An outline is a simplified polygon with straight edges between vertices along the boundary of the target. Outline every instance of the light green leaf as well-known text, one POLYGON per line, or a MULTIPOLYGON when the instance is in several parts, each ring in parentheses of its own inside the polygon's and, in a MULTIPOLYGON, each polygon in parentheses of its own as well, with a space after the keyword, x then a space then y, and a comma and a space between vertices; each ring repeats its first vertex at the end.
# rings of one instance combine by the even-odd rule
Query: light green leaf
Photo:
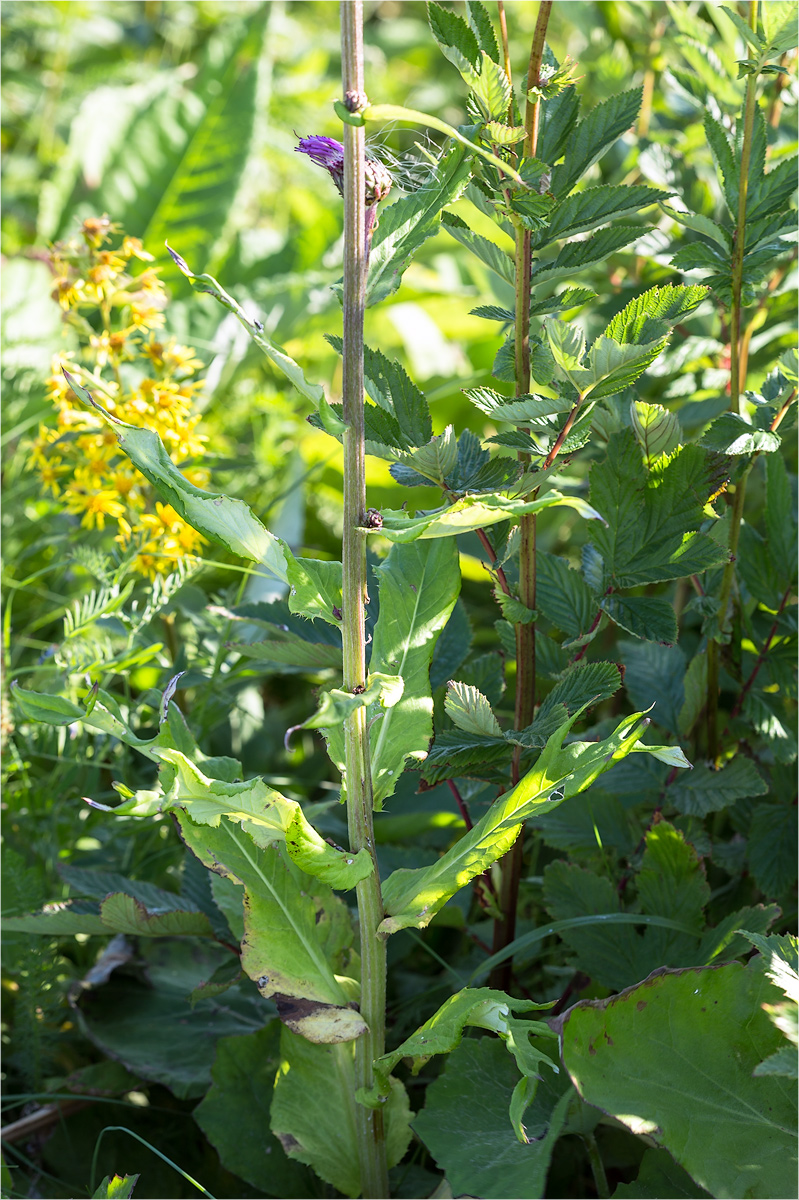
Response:
POLYGON ((578 391, 582 391, 583 387, 589 376, 583 364, 586 346, 585 334, 577 324, 556 320, 551 320, 544 323, 544 329, 551 353, 556 363, 578 391))
POLYGON ((755 428, 737 413, 728 412, 715 419, 702 436, 700 445, 717 452, 735 456, 752 454, 756 452, 772 453, 780 448, 781 440, 779 435, 770 431, 755 428))
POLYGON ((365 689, 361 692, 351 693, 338 688, 321 692, 318 710, 303 723, 291 728, 328 729, 343 725, 357 709, 379 704, 386 710, 397 704, 403 694, 404 682, 400 676, 369 672, 365 689))
POLYGON ((399 674, 405 682, 402 699, 371 724, 370 737, 374 803, 378 809, 393 792, 408 758, 424 759, 432 734, 433 706, 430 687, 430 664, 439 635, 449 619, 459 594, 460 582, 457 549, 454 540, 440 539, 405 546, 396 544, 375 571, 379 581, 380 611, 373 635, 370 667, 399 674))
POLYGON ((274 998, 282 1022, 311 1041, 325 1043, 346 1041, 359 1037, 367 1027, 350 1001, 343 974, 354 935, 347 908, 322 881, 312 882, 274 846, 258 847, 244 828, 227 821, 215 827, 197 825, 181 812, 176 816, 184 842, 207 867, 244 887, 244 934, 241 957, 242 967, 266 998, 274 998))
MULTIPOLYGON (((175 750, 159 749, 156 756, 175 767, 175 779, 160 803, 160 811, 181 810, 187 813, 195 823, 219 829, 229 822, 238 823, 258 847, 265 849, 276 842, 284 842, 292 861, 305 872, 321 879, 332 887, 351 888, 372 872, 371 858, 364 849, 353 855, 336 849, 324 841, 305 817, 299 804, 286 798, 257 778, 245 782, 229 783, 208 778, 186 756, 175 750)), ((135 800, 114 810, 119 816, 141 811, 135 800)))
POLYGON ((709 296, 709 289, 702 285, 667 285, 660 288, 652 288, 633 300, 612 319, 604 331, 604 335, 618 343, 640 345, 660 339, 667 335, 670 329, 691 314, 709 296))
POLYGON ((608 1001, 581 1002, 569 1011, 562 1026, 563 1061, 581 1097, 621 1121, 635 1133, 645 1133, 667 1149, 700 1185, 716 1197, 772 1197, 792 1194, 795 1187, 796 1092, 792 1084, 777 1077, 752 1078, 757 1064, 780 1046, 781 1036, 761 1009, 771 996, 780 994, 758 972, 735 963, 720 967, 670 971, 658 974, 608 1001))
MULTIPOLYGON (((349 1198, 362 1195, 359 1148, 356 1132, 356 1089, 353 1049, 350 1045, 318 1046, 283 1029, 281 1036, 280 1050, 281 1062, 275 1081, 271 1110, 271 1128, 290 1158, 309 1165, 321 1178, 349 1198)), ((410 1110, 405 1089, 399 1081, 392 1080, 391 1093, 383 1108, 388 1166, 395 1166, 403 1157, 410 1141, 410 1110)))
POLYGON ((466 188, 471 172, 471 161, 461 138, 456 144, 446 151, 439 160, 429 182, 420 189, 383 209, 373 237, 369 260, 366 290, 367 306, 374 305, 395 292, 414 252, 440 229, 442 208, 456 200, 466 188))
POLYGON ((285 578, 289 585, 288 603, 290 611, 304 617, 320 618, 340 629, 340 617, 335 616, 334 609, 342 610, 342 563, 313 559, 295 558, 284 548, 286 564, 285 578))
POLYGON ((455 536, 511 518, 557 505, 571 507, 587 518, 596 517, 596 511, 578 497, 566 496, 551 490, 547 495, 534 501, 515 500, 501 494, 491 494, 463 497, 450 506, 417 516, 411 516, 402 510, 383 510, 383 523, 379 530, 380 535, 393 542, 408 543, 421 539, 433 539, 455 536))
POLYGON ((488 736, 503 737, 502 730, 487 699, 477 688, 467 684, 450 681, 445 698, 445 710, 457 727, 471 733, 488 736))
POLYGON ((506 421, 519 424, 570 410, 570 402, 560 397, 551 398, 534 395, 524 395, 511 400, 488 388, 464 389, 464 394, 480 411, 489 416, 495 421, 506 421))
POLYGON ((766 53, 771 57, 777 57, 796 46, 797 14, 798 6, 795 0, 769 0, 769 3, 762 5, 760 16, 763 24, 767 42, 766 53))
POLYGON ((313 1177, 302 1165, 287 1158, 279 1141, 270 1131, 270 1113, 275 1077, 281 1063, 280 1044, 281 1024, 272 1020, 262 1029, 248 1035, 219 1039, 212 1073, 213 1084, 191 1115, 218 1153, 223 1166, 256 1189, 279 1195, 287 1200, 304 1200, 313 1190, 313 1177))
POLYGON ((282 372, 300 393, 319 407, 324 399, 324 390, 321 385, 309 383, 300 367, 285 351, 266 336, 259 323, 249 318, 237 302, 221 286, 213 277, 207 274, 195 275, 180 254, 167 247, 175 263, 197 293, 208 293, 237 317, 255 343, 278 370, 282 372))
POLYGON ((722 4, 721 9, 733 23, 742 37, 745 44, 755 51, 756 55, 760 55, 764 47, 760 39, 745 20, 737 13, 722 4))
POLYGON ((488 988, 465 988, 450 997, 430 1019, 393 1051, 376 1060, 375 1071, 378 1082, 374 1098, 388 1093, 388 1077, 403 1058, 411 1060, 414 1076, 435 1055, 453 1052, 461 1042, 464 1030, 468 1026, 490 1030, 500 1037, 522 1074, 536 1078, 544 1065, 558 1075, 559 1068, 552 1060, 529 1044, 531 1034, 549 1039, 554 1036, 548 1025, 541 1021, 525 1021, 519 1015, 547 1009, 550 1005, 510 998, 506 993, 488 988))
POLYGON ((81 400, 100 414, 115 429, 118 442, 133 464, 150 482, 164 501, 172 506, 183 519, 200 533, 243 557, 263 562, 280 578, 285 579, 285 558, 279 542, 261 523, 243 501, 203 490, 190 483, 180 472, 169 457, 160 438, 154 431, 127 424, 107 411, 94 399, 89 391, 80 385, 65 371, 66 380, 81 400))
POLYGON ((610 396, 631 386, 666 347, 666 339, 639 344, 620 344, 609 337, 602 335, 593 344, 588 355, 588 371, 579 390, 596 400, 610 396))
POLYGON ((491 19, 485 7, 480 0, 466 0, 466 10, 469 25, 475 35, 481 50, 485 51, 497 63, 500 59, 499 49, 491 19))
POLYGON ((676 209, 660 200, 660 207, 664 213, 678 224, 704 235, 720 246, 728 257, 731 252, 731 235, 719 225, 706 216, 676 209))
POLYGON ((511 791, 497 800, 482 819, 433 866, 416 870, 399 869, 388 878, 383 887, 384 908, 388 915, 379 928, 389 934, 408 926, 424 927, 449 898, 503 855, 515 841, 523 821, 555 808, 566 799, 586 789, 606 770, 629 754, 639 740, 641 712, 624 719, 611 736, 599 742, 575 742, 562 746, 563 740, 581 713, 578 709, 549 739, 536 764, 511 791))
POLYGON ((469 85, 476 77, 480 61, 480 49, 476 35, 470 27, 460 16, 436 3, 429 3, 428 8, 428 19, 432 33, 443 53, 456 67, 469 85))
POLYGON ((630 407, 631 423, 636 439, 641 447, 648 467, 662 454, 670 454, 681 444, 682 432, 678 417, 660 405, 633 400, 630 407))
POLYGON ((94 1200, 129 1200, 133 1195, 136 1184, 139 1178, 139 1174, 122 1176, 115 1175, 104 1178, 97 1190, 93 1194, 94 1200))
POLYGON ((512 145, 522 140, 526 135, 526 130, 524 126, 509 126, 496 121, 492 121, 487 123, 484 129, 484 134, 494 145, 512 145))
POLYGON ((742 929, 737 931, 763 955, 763 970, 774 985, 782 990, 790 999, 799 1002, 799 940, 794 934, 777 935, 779 934, 763 935, 742 929))
POLYGON ((515 268, 513 258, 494 242, 476 233, 457 215, 447 212, 442 215, 442 223, 445 230, 458 241, 465 246, 482 262, 500 278, 513 285, 515 280, 515 268))
POLYGON ((511 84, 503 67, 493 61, 485 51, 480 51, 479 75, 471 80, 471 87, 473 92, 489 121, 503 120, 507 117, 512 91, 511 84))

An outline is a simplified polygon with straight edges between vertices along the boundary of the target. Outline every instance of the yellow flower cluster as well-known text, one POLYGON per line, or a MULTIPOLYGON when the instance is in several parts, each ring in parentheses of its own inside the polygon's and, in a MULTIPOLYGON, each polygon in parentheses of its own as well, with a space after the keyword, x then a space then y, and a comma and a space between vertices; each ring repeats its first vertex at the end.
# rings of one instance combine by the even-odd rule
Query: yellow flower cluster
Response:
MULTIPOLYGON (((171 506, 157 502, 154 490, 120 449, 114 432, 99 415, 82 406, 62 374, 65 368, 110 411, 127 423, 157 431, 174 462, 201 457, 207 439, 197 431, 199 416, 193 414, 193 400, 203 381, 192 378, 203 365, 192 349, 159 337, 167 295, 155 269, 149 267, 134 275, 129 272, 131 260, 154 261, 137 238, 125 236, 114 250, 109 245, 121 231, 105 216, 84 220, 79 237, 53 245, 49 258, 55 277, 53 297, 63 309, 65 322, 77 332, 81 350, 61 352, 53 361, 47 392, 57 411, 56 427, 41 426, 31 454, 43 486, 89 529, 104 529, 107 518, 118 524, 117 542, 125 553, 131 552, 133 569, 151 578, 172 571, 177 560, 193 555, 205 540, 181 519, 171 506)), ((195 467, 182 471, 195 486, 208 486, 208 471, 195 467)))

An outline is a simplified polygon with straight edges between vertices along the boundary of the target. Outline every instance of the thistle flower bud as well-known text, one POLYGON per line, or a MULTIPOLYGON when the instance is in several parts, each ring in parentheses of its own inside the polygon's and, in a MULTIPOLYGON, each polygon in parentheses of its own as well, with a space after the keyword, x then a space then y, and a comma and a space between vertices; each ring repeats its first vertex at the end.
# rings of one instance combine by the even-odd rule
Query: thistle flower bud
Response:
MULTIPOLYGON (((341 194, 343 190, 344 160, 344 147, 339 141, 326 137, 314 135, 301 139, 296 149, 297 152, 305 154, 317 165, 327 170, 341 194)), ((392 175, 381 162, 367 157, 365 165, 365 203, 370 207, 384 199, 388 194, 392 185, 392 175)))

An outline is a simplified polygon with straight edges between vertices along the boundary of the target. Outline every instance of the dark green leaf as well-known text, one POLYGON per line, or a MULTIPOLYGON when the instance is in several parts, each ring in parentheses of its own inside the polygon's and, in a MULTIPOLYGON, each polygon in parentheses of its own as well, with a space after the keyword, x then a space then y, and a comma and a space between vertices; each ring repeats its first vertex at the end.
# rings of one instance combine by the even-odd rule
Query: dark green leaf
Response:
POLYGON ((580 178, 633 124, 638 114, 642 99, 642 88, 637 88, 617 95, 597 106, 581 121, 566 143, 564 163, 553 171, 552 190, 556 196, 567 195, 580 178))
POLYGON ((740 755, 717 771, 704 764, 698 764, 690 774, 680 775, 668 789, 668 799, 680 812, 701 817, 731 805, 737 800, 762 795, 768 792, 768 787, 751 760, 740 755))
POLYGON ((539 240, 539 246, 561 238, 571 237, 593 229, 611 220, 629 215, 664 198, 664 193, 658 189, 642 186, 615 186, 606 185, 587 189, 570 196, 559 205, 550 221, 545 234, 546 241, 539 240))
POLYGON ((438 4, 430 2, 428 6, 428 18, 431 30, 443 53, 469 81, 469 77, 477 72, 480 60, 480 49, 477 38, 472 30, 460 16, 438 4))
POLYGON ((577 639, 587 633, 597 612, 598 602, 579 573, 571 568, 566 560, 541 550, 537 555, 537 576, 536 603, 541 612, 559 629, 577 639))
POLYGON ((759 888, 769 897, 780 897, 795 883, 797 875, 796 847, 797 833, 797 811, 795 805, 767 803, 756 806, 753 812, 748 836, 747 855, 750 869, 759 888))
POLYGON ((444 213, 442 219, 443 226, 454 238, 469 249, 472 253, 501 278, 513 285, 515 277, 515 268, 512 258, 495 243, 473 232, 461 218, 451 213, 444 213))
POLYGON ((601 606, 613 622, 637 638, 670 646, 676 643, 678 634, 676 617, 672 606, 666 598, 652 597, 624 597, 613 595, 602 599, 601 606))
POLYGON ((569 276, 597 262, 603 261, 618 250, 640 237, 646 232, 646 227, 616 225, 593 234, 584 240, 566 243, 561 249, 554 262, 543 262, 536 260, 533 265, 532 283, 534 287, 546 281, 565 276, 569 276))

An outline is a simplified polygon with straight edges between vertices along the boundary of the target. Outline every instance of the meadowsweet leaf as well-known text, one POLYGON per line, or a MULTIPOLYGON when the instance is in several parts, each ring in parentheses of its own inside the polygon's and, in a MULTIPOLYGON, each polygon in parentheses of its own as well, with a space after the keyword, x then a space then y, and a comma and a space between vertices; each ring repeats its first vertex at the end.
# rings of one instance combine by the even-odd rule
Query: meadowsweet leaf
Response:
POLYGON ((372 239, 367 278, 367 305, 374 305, 392 294, 398 289, 403 274, 416 250, 440 229, 441 210, 460 196, 467 185, 471 172, 471 162, 465 145, 455 144, 443 154, 429 182, 418 190, 383 209, 372 239))
POLYGON ((585 394, 590 394, 593 401, 613 395, 631 386, 663 351, 666 345, 666 338, 640 344, 620 344, 610 337, 601 335, 592 345, 587 358, 587 378, 583 379, 580 389, 585 394))
POLYGON ((572 507, 585 517, 592 518, 596 515, 592 507, 578 497, 561 495, 553 490, 546 495, 534 501, 515 500, 500 494, 493 495, 465 496, 449 506, 423 514, 413 516, 402 510, 383 510, 382 525, 379 530, 380 535, 393 542, 408 543, 421 539, 452 537, 511 518, 557 505, 572 507))
POLYGON ((672 645, 676 643, 678 634, 676 617, 672 605, 667 599, 659 597, 624 597, 613 595, 602 598, 601 608, 615 624, 640 639, 665 645, 672 645))
MULTIPOLYGON (((356 1138, 356 1084, 353 1046, 348 1045, 332 1046, 316 1045, 284 1029, 280 1040, 280 1066, 275 1079, 271 1107, 271 1129, 290 1158, 309 1165, 320 1178, 346 1196, 362 1196, 359 1147, 356 1138)), ((391 1168, 403 1158, 411 1138, 410 1122, 411 1114, 405 1089, 398 1080, 392 1080, 390 1093, 383 1107, 387 1163, 391 1168)))
POLYGON ((496 145, 512 145, 522 140, 526 135, 526 130, 524 126, 509 126, 496 121, 492 121, 487 123, 484 129, 484 136, 492 143, 496 145))
POLYGON ((447 232, 470 250, 481 261, 501 278, 513 285, 515 279, 515 267, 512 258, 495 243, 473 232, 461 218, 451 213, 444 213, 442 223, 447 232))
POLYGON ((727 6, 722 5, 721 9, 729 19, 733 22, 746 45, 747 44, 754 50, 756 55, 760 55, 764 48, 764 44, 755 32, 744 19, 727 6))
POLYGON ((427 444, 409 452, 397 452, 396 456, 400 462, 411 468, 426 481, 428 480, 443 488, 448 485, 448 480, 457 467, 458 459, 458 445, 453 426, 449 424, 442 434, 432 437, 427 444))
POLYGON ((766 502, 764 515, 769 551, 781 568, 789 572, 789 580, 794 579, 796 572, 796 519, 791 494, 790 482, 785 462, 781 456, 773 455, 766 460, 766 502))
POLYGON ((722 179, 725 199, 730 215, 737 221, 738 193, 738 182, 739 176, 732 147, 725 129, 710 113, 705 112, 704 127, 705 136, 722 179))
POLYGON ((312 882, 278 848, 268 843, 259 849, 243 827, 225 820, 216 826, 197 825, 183 813, 176 814, 182 838, 191 851, 209 868, 243 888, 244 924, 241 959, 244 971, 256 982, 263 997, 272 998, 284 1023, 311 1041, 324 1043, 346 1041, 359 1037, 366 1027, 345 989, 345 971, 354 934, 347 906, 321 881, 312 882))
POLYGON ((478 316, 488 320, 494 320, 506 323, 515 321, 515 313, 511 310, 502 308, 495 305, 482 305, 470 310, 470 315, 478 316))
POLYGON ((750 870, 759 888, 768 896, 781 896, 794 885, 797 877, 797 867, 795 850, 797 833, 797 811, 793 804, 762 803, 754 808, 748 834, 747 855, 750 870))
MULTIPOLYGON (((647 924, 640 933, 634 927, 597 924, 564 929, 560 936, 577 954, 577 964, 603 986, 618 990, 640 979, 658 967, 696 962, 705 922, 704 910, 711 893, 696 851, 673 826, 663 820, 646 833, 646 847, 636 879, 638 902, 636 906, 642 914, 663 917, 676 923, 677 929, 647 924)), ((621 898, 610 878, 561 860, 548 865, 544 874, 544 905, 555 922, 590 914, 619 913, 622 909, 621 898)))
POLYGON ((565 276, 570 276, 598 262, 603 261, 620 249, 639 238, 647 231, 647 227, 617 225, 597 231, 584 240, 568 242, 562 247, 555 260, 551 262, 533 261, 532 283, 535 288, 545 282, 565 276))
MULTIPOLYGON (((175 780, 160 800, 160 811, 183 811, 189 815, 193 823, 217 829, 234 822, 243 829, 254 846, 262 849, 279 842, 285 845, 291 860, 303 871, 318 878, 333 887, 349 889, 372 872, 372 864, 368 853, 362 850, 355 854, 334 848, 321 838, 305 817, 299 804, 286 798, 258 778, 242 782, 228 783, 210 778, 202 773, 197 766, 176 750, 162 749, 157 752, 158 759, 175 767, 175 780)), ((124 805, 117 810, 125 816, 124 805)))
POLYGON ((587 632, 597 612, 598 602, 579 572, 570 568, 567 560, 540 550, 537 554, 538 567, 537 572, 536 603, 538 608, 556 627, 574 638, 578 638, 587 632))
POLYGON ((197 488, 182 475, 170 458, 159 436, 152 430, 127 424, 103 408, 88 391, 65 372, 68 383, 82 401, 101 415, 114 429, 120 446, 135 466, 153 486, 162 500, 171 505, 179 516, 204 536, 223 545, 232 552, 243 557, 263 562, 279 579, 286 580, 285 556, 280 543, 261 523, 243 501, 197 488))
POLYGON ((704 215, 680 211, 667 204, 663 201, 659 201, 660 207, 665 214, 678 224, 697 232, 707 237, 717 244, 725 252, 728 262, 732 247, 732 238, 728 231, 721 226, 704 215))
POLYGON ((571 408, 571 401, 558 397, 551 398, 533 395, 523 395, 512 400, 488 388, 464 389, 464 395, 482 412, 494 421, 507 421, 513 423, 523 423, 567 411, 571 408))
POLYGON ((577 126, 566 143, 564 162, 553 173, 551 189, 556 196, 567 195, 578 181, 633 124, 638 114, 642 100, 642 88, 638 88, 619 94, 594 108, 577 126))
POLYGON ((511 84, 503 67, 493 60, 484 51, 480 51, 480 66, 479 75, 471 81, 472 91, 490 121, 502 120, 507 117, 512 91, 511 84))
POLYGON ((652 288, 633 300, 613 318, 603 332, 604 336, 622 344, 642 345, 666 336, 672 327, 688 318, 709 295, 709 289, 703 285, 667 285, 652 288))
POLYGON ((428 19, 432 33, 443 53, 461 73, 468 85, 472 86, 480 65, 480 49, 476 34, 459 15, 431 1, 428 5, 428 19))
POLYGON ((493 736, 478 735, 455 729, 437 733, 423 766, 423 776, 428 783, 437 782, 459 776, 485 778, 487 772, 490 777, 494 769, 500 766, 503 771, 510 761, 511 748, 508 743, 493 736))
POLYGON ((617 186, 605 185, 587 189, 571 195, 560 203, 554 213, 545 232, 545 241, 541 240, 537 245, 542 246, 559 239, 570 237, 592 230, 612 220, 627 216, 663 199, 664 191, 642 185, 628 186, 617 186))
POLYGON ((570 714, 611 697, 621 687, 621 675, 617 664, 602 662, 579 664, 569 668, 542 702, 533 722, 524 730, 507 735, 509 741, 527 748, 543 748, 547 740, 570 714))
POLYGON ((768 793, 768 786, 750 759, 739 755, 719 770, 715 770, 704 764, 698 764, 688 776, 679 776, 670 787, 668 793, 670 802, 682 813, 701 817, 724 808, 740 799, 746 799, 768 793))
POLYGON ((733 456, 752 454, 756 452, 772 453, 778 449, 782 441, 779 435, 768 430, 757 429, 751 425, 739 414, 728 412, 715 419, 701 437, 699 444, 711 450, 733 456))
POLYGON ((466 9, 469 26, 475 35, 480 49, 496 62, 500 62, 500 55, 495 33, 490 17, 484 5, 478 0, 466 0, 466 9))
POLYGON ((678 417, 660 405, 646 403, 642 401, 633 401, 630 407, 631 425, 636 438, 643 451, 647 466, 651 466, 652 462, 662 454, 671 454, 681 443, 681 429, 678 417))
POLYGON ((579 307, 596 298, 596 293, 590 289, 581 287, 571 288, 566 287, 562 292, 547 299, 538 300, 532 299, 530 307, 530 316, 549 315, 579 307))
POLYGON ((574 742, 562 746, 564 739, 580 714, 579 710, 553 734, 532 770, 509 792, 498 799, 479 822, 432 866, 415 870, 400 869, 392 874, 383 885, 384 908, 388 915, 379 928, 386 934, 410 926, 425 927, 447 900, 504 854, 516 839, 523 821, 555 808, 564 800, 588 788, 600 774, 625 757, 639 740, 641 712, 624 719, 608 738, 596 743, 574 742))
POLYGON ((782 1037, 763 1010, 763 1005, 780 994, 758 970, 734 962, 720 967, 665 971, 607 1000, 580 1002, 563 1020, 562 1049, 564 1064, 581 1096, 638 1133, 646 1133, 665 1149, 713 1196, 737 1196, 745 1193, 762 1198, 793 1193, 794 1186, 796 1091, 776 1077, 753 1078, 756 1065, 782 1044, 782 1037))
MULTIPOLYGON (((542 101, 540 110, 538 152, 539 159, 548 164, 554 164, 562 157, 577 122, 580 103, 575 86, 569 86, 555 96, 542 101)), ((545 57, 549 56, 550 51, 546 48, 545 57)))
MULTIPOLYGON (((428 403, 423 393, 414 384, 401 364, 368 346, 364 346, 364 369, 366 390, 372 400, 395 419, 402 437, 396 444, 406 450, 427 444, 432 436, 432 425, 428 403)), ((339 337, 326 335, 326 339, 340 355, 343 350, 343 340, 339 337)))
POLYGON ((445 710, 456 726, 466 732, 486 736, 502 737, 502 731, 488 700, 476 687, 459 682, 450 681, 445 698, 445 710))
POLYGON ((705 563, 704 569, 727 562, 729 552, 705 534, 697 532, 704 519, 704 504, 718 489, 724 477, 725 460, 714 457, 697 445, 682 447, 669 461, 656 480, 651 479, 642 461, 640 451, 632 431, 624 430, 611 436, 606 459, 592 467, 590 474, 590 494, 592 503, 609 524, 592 532, 592 542, 604 561, 606 577, 617 589, 682 577, 697 570, 696 563, 705 563), (686 570, 686 562, 691 562, 691 572, 686 570))

